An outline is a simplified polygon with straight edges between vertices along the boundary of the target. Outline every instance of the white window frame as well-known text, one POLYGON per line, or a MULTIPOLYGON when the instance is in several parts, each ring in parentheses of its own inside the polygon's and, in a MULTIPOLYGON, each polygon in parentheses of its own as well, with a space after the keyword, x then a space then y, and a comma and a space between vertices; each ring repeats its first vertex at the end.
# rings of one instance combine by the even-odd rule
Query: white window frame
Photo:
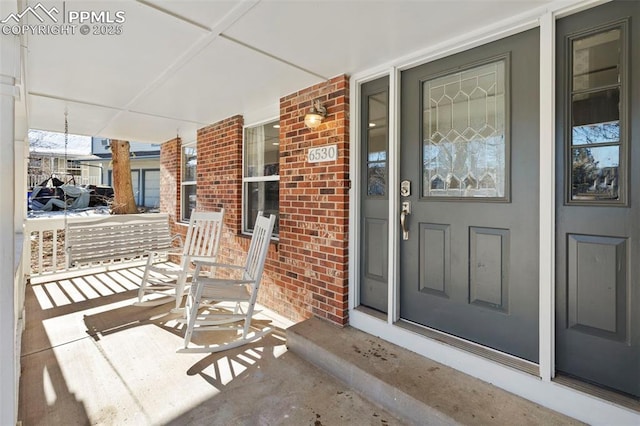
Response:
MULTIPOLYGON (((243 126, 242 147, 242 219, 241 232, 245 235, 252 235, 253 231, 246 228, 248 209, 248 196, 246 193, 246 184, 253 182, 273 182, 277 181, 279 186, 280 177, 279 170, 277 175, 250 177, 246 176, 246 131, 266 124, 278 122, 279 126, 279 117, 274 117, 274 118, 243 126)), ((276 234, 276 229, 274 229, 273 240, 279 240, 279 234, 276 234)), ((278 213, 279 211, 279 200, 278 202, 278 213)))
POLYGON ((197 150, 197 141, 192 141, 181 145, 180 152, 180 212, 180 221, 184 223, 188 223, 190 216, 185 216, 187 204, 185 198, 185 188, 193 186, 197 189, 197 172, 194 180, 186 181, 185 178, 186 167, 185 166, 185 148, 196 148, 196 160, 198 155, 197 150))

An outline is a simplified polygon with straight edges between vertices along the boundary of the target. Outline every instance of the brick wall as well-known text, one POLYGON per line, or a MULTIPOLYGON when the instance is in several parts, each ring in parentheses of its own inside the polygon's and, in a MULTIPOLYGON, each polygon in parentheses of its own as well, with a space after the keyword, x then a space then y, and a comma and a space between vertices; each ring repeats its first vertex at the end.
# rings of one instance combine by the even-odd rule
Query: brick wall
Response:
POLYGON ((349 89, 347 76, 340 76, 282 98, 280 104, 280 240, 278 269, 281 275, 279 284, 284 288, 285 301, 295 306, 302 306, 313 314, 339 324, 346 324, 348 320, 348 224, 349 154, 349 89), (308 148, 335 144, 338 148, 338 158, 336 162, 308 163, 306 157, 308 148), (327 109, 327 117, 318 128, 311 130, 304 126, 304 117, 315 100, 319 100, 327 109))
MULTIPOLYGON (((197 135, 197 149, 198 153, 197 174, 197 209, 205 211, 217 211, 221 208, 225 209, 223 233, 218 254, 218 261, 223 263, 240 264, 247 250, 250 241, 247 236, 241 235, 242 227, 242 182, 243 116, 234 116, 198 130, 197 135)), ((272 281, 265 277, 259 294, 262 295, 272 281)))
POLYGON ((160 156, 160 211, 169 214, 170 222, 172 226, 172 232, 175 234, 179 232, 181 227, 175 225, 181 216, 180 209, 180 187, 181 177, 180 173, 181 161, 181 142, 180 138, 176 138, 162 144, 160 156))
MULTIPOLYGON (((349 101, 348 77, 340 76, 280 99, 280 242, 270 246, 258 302, 295 321, 315 315, 344 326, 348 320, 348 190, 349 184, 348 117, 349 101), (335 162, 308 164, 305 157, 309 146, 338 145, 339 157, 335 162), (314 100, 320 100, 327 109, 328 114, 322 125, 313 131, 305 127, 304 118, 314 100)), ((242 223, 242 116, 234 116, 199 130, 197 136, 198 162, 197 204, 199 210, 216 210, 225 207, 224 232, 219 253, 219 261, 237 264, 242 260, 250 242, 249 237, 241 235, 242 223)), ((179 141, 169 141, 163 145, 161 158, 162 176, 168 177, 172 156, 177 156, 176 184, 179 189, 179 141)), ((168 202, 161 202, 162 211, 173 212, 172 220, 179 219, 179 202, 170 196, 168 202)), ((162 186, 161 198, 174 193, 168 186, 162 186)))
POLYGON ((241 232, 242 198, 242 188, 243 116, 235 116, 201 129, 197 133, 197 152, 198 156, 197 173, 197 206, 199 210, 208 211, 225 208, 225 224, 231 232, 237 234, 241 232))

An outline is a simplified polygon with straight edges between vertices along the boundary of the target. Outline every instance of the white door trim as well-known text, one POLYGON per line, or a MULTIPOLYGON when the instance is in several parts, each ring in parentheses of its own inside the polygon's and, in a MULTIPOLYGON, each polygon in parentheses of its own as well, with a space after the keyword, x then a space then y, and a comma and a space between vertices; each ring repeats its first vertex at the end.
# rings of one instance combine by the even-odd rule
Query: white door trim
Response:
POLYGON ((555 229, 555 85, 555 57, 556 53, 555 44, 555 17, 551 11, 540 17, 540 130, 539 217, 539 373, 543 381, 550 381, 554 375, 555 333, 555 229), (551 88, 551 90, 542 90, 542 88, 551 88))
POLYGON ((388 178, 389 200, 389 240, 388 248, 389 252, 388 273, 389 278, 388 293, 388 311, 387 322, 391 325, 400 319, 399 286, 400 278, 399 257, 400 253, 399 228, 399 210, 400 203, 399 199, 400 173, 400 127, 399 123, 400 117, 400 79, 401 71, 395 67, 390 70, 389 83, 389 163, 388 178))

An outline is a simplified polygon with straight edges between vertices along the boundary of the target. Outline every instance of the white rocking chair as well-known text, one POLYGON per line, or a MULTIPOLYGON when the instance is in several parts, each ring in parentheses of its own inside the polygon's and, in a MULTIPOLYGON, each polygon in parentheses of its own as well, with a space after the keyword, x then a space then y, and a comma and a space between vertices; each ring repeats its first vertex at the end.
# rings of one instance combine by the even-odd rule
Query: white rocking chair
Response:
POLYGON ((191 265, 195 259, 202 258, 215 261, 222 231, 223 224, 224 208, 219 212, 202 212, 196 211, 192 212, 184 246, 181 252, 175 251, 154 252, 149 254, 141 285, 138 292, 138 300, 134 305, 139 306, 155 306, 166 303, 171 299, 175 299, 176 305, 172 312, 179 312, 188 277, 191 271, 191 265), (182 257, 179 265, 164 263, 157 263, 160 258, 165 258, 169 255, 178 255, 182 257), (146 297, 155 293, 165 297, 146 297))
POLYGON ((202 353, 217 352, 241 346, 259 339, 271 332, 273 328, 269 326, 256 330, 250 330, 252 318, 256 301, 276 216, 264 217, 260 211, 256 221, 245 265, 239 266, 223 264, 202 260, 193 261, 196 266, 185 307, 186 318, 177 320, 187 325, 183 348, 178 349, 178 353, 202 353), (235 337, 223 343, 196 346, 190 345, 194 331, 235 331, 235 337), (226 268, 241 271, 241 279, 215 278, 215 272, 226 268), (202 275, 202 266, 215 268, 210 277, 202 275), (230 302, 232 307, 223 307, 230 302))

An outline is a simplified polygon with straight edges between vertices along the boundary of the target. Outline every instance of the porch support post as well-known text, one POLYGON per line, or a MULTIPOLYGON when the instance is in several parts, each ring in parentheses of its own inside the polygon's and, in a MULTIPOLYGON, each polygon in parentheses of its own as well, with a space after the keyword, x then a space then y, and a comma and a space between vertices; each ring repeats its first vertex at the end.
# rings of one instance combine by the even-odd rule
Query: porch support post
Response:
POLYGON ((554 332, 555 292, 555 137, 555 20, 553 12, 549 11, 540 17, 540 164, 540 189, 539 199, 540 207, 539 224, 540 228, 539 255, 539 359, 540 375, 543 381, 549 381, 553 378, 554 370, 554 346, 555 336, 554 332))
MULTIPOLYGON (((15 282, 16 268, 20 253, 16 253, 14 220, 15 178, 15 104, 18 91, 16 80, 19 76, 20 65, 19 54, 19 40, 17 36, 0 35, 0 192, 2 199, 0 206, 0 343, 0 414, 0 425, 15 425, 17 420, 18 379, 19 356, 17 344, 18 330, 15 282)), ((15 10, 16 2, 0 2, 0 16, 5 16, 15 10)))

